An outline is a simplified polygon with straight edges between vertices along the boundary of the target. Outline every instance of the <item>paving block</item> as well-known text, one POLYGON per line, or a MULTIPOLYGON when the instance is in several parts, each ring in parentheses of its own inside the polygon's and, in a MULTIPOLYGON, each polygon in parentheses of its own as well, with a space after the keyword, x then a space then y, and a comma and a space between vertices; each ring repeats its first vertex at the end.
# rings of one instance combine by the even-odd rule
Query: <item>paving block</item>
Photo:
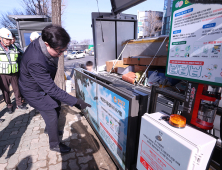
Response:
POLYGON ((62 169, 62 163, 59 163, 55 165, 49 165, 49 168, 47 169, 52 170, 58 170, 62 169))
POLYGON ((28 168, 26 169, 36 170, 40 168, 42 168, 46 167, 46 160, 40 160, 42 161, 38 161, 33 164, 33 163, 28 164, 28 168))
POLYGON ((39 130, 39 127, 35 127, 34 126, 33 131, 35 131, 39 130))
POLYGON ((76 155, 77 157, 84 156, 84 155, 81 151, 80 153, 76 153, 76 155))
MULTIPOLYGON (((42 147, 38 148, 38 156, 39 154, 38 160, 46 160, 47 159, 48 151, 44 148, 46 147, 42 147)), ((55 155, 54 154, 54 156, 55 156, 55 155)))
POLYGON ((4 129, 5 130, 1 132, 9 132, 16 131, 20 128, 15 127, 11 128, 12 127, 8 127, 4 129))
POLYGON ((1 141, 3 141, 8 140, 8 139, 10 135, 10 133, 8 132, 4 132, 0 140, 1 141))
POLYGON ((30 156, 30 157, 28 161, 28 163, 34 163, 38 161, 38 155, 33 155, 35 156, 30 156))
POLYGON ((10 145, 8 144, 12 144, 17 140, 15 139, 8 139, 10 140, 0 141, 0 147, 3 146, 10 145))
POLYGON ((3 170, 6 168, 7 164, 8 163, 3 163, 5 164, 0 164, 0 169, 3 170))
POLYGON ((20 161, 16 167, 16 170, 24 170, 28 167, 28 163, 29 157, 30 156, 26 157, 20 161))
POLYGON ((12 131, 10 134, 10 136, 13 135, 19 134, 17 133, 20 131, 12 131))
POLYGON ((68 162, 62 162, 62 169, 66 169, 65 170, 67 169, 67 166, 68 162))
POLYGON ((70 159, 74 159, 75 157, 75 152, 71 153, 69 153, 62 155, 62 161, 66 161, 70 159))
POLYGON ((30 141, 25 141, 20 148, 21 148, 20 151, 21 152, 29 151, 30 149, 31 144, 30 141))
MULTIPOLYGON (((55 156, 55 153, 51 152, 48 154, 49 164, 48 162, 49 165, 54 164, 54 166, 57 162, 57 156, 55 156)), ((61 170, 61 165, 60 168, 61 170)))
POLYGON ((69 168, 75 170, 79 170, 79 168, 76 162, 78 161, 74 160, 69 160, 69 168))
POLYGON ((79 170, 88 170, 88 164, 82 164, 80 165, 81 169, 79 170))
POLYGON ((78 163, 81 164, 83 163, 84 164, 90 161, 91 159, 92 161, 92 156, 87 155, 87 156, 82 157, 78 157, 78 163))
POLYGON ((19 156, 19 154, 15 154, 11 156, 8 161, 7 169, 14 168, 15 168, 18 163, 19 158, 18 160, 19 156))
POLYGON ((24 121, 20 120, 18 121, 16 121, 15 124, 20 124, 24 121))

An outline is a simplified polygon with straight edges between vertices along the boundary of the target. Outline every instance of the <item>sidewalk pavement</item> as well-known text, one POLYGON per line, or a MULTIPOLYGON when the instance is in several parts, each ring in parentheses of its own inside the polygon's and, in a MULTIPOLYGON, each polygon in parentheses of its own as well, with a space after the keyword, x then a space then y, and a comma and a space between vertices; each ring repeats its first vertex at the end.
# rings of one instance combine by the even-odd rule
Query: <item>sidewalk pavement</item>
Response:
POLYGON ((67 154, 62 154, 55 152, 49 150, 48 137, 44 132, 45 123, 39 112, 28 105, 29 109, 25 111, 16 109, 13 114, 8 114, 5 107, 1 110, 0 115, 1 119, 5 119, 4 123, 0 123, 0 170, 61 170, 59 169, 76 170, 113 170, 117 169, 115 165, 107 153, 92 129, 86 120, 75 107, 70 107, 65 104, 62 108, 59 123, 59 129, 65 131, 61 139, 64 143, 72 148, 71 152, 67 154))

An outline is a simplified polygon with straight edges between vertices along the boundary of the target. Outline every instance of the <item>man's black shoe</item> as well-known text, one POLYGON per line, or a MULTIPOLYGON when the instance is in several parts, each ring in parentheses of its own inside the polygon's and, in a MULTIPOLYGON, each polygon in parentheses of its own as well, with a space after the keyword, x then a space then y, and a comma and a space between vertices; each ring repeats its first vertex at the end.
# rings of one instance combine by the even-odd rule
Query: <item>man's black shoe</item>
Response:
POLYGON ((11 114, 13 113, 13 106, 12 108, 8 108, 8 113, 11 114))
MULTIPOLYGON (((59 137, 60 136, 64 135, 63 134, 63 131, 58 130, 59 137)), ((48 134, 47 130, 45 128, 44 133, 47 134, 48 134)))
POLYGON ((17 106, 17 109, 26 110, 29 108, 23 105, 19 105, 21 106, 17 106))
POLYGON ((52 151, 54 151, 62 153, 67 153, 71 151, 71 148, 65 145, 66 144, 58 143, 60 144, 55 147, 49 149, 52 151))

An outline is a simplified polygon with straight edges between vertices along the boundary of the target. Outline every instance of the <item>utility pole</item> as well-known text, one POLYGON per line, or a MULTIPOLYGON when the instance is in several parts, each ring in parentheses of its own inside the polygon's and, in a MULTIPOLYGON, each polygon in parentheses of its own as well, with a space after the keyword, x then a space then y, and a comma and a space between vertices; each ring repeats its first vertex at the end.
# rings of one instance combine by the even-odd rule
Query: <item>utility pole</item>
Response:
MULTIPOLYGON (((58 87, 64 90, 65 90, 65 86, 64 69, 64 54, 62 54, 59 58, 58 64, 58 68, 55 79, 55 82, 58 87)), ((61 0, 53 0, 51 1, 52 5, 52 24, 53 24, 61 26, 61 0)))

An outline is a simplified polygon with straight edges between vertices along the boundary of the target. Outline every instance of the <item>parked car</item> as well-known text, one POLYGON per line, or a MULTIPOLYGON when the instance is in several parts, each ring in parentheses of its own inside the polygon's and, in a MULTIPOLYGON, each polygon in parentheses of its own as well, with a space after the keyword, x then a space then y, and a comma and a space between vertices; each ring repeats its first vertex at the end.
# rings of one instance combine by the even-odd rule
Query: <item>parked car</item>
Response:
POLYGON ((84 51, 87 55, 89 53, 89 49, 85 49, 84 51))
POLYGON ((72 53, 67 55, 67 59, 68 59, 71 60, 69 59, 81 58, 85 57, 85 53, 84 53, 80 51, 73 51, 72 53))

